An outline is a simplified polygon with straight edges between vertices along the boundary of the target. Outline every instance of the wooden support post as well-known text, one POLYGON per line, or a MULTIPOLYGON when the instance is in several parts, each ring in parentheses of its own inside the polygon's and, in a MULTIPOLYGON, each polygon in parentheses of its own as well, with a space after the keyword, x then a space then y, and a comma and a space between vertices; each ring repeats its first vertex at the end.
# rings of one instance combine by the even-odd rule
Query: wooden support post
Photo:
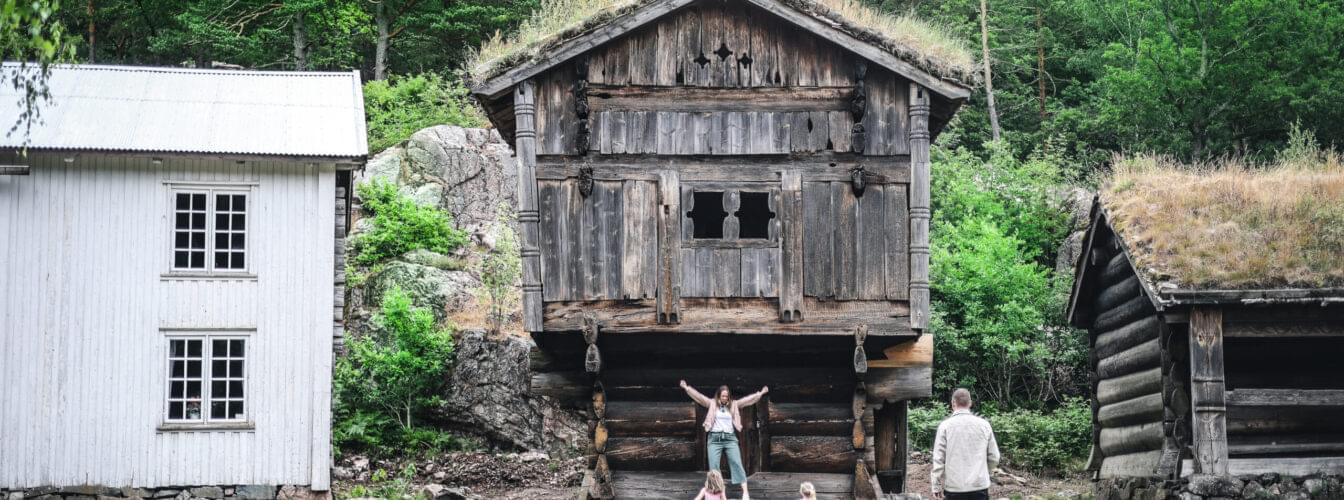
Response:
POLYGON ((521 281, 522 289, 523 325, 525 331, 536 332, 542 331, 543 315, 541 272, 541 261, 539 247, 539 217, 536 172, 535 84, 530 79, 517 85, 514 91, 514 99, 516 126, 515 139, 515 149, 518 162, 518 222, 520 230, 520 250, 522 273, 521 281))
POLYGON ((1177 438, 1176 425, 1181 416, 1176 409, 1178 405, 1176 399, 1184 397, 1176 386, 1176 378, 1171 375, 1183 366, 1182 359, 1174 358, 1172 346, 1177 339, 1172 329, 1162 321, 1158 328, 1162 346, 1162 364, 1161 368, 1162 378, 1161 396, 1163 431, 1163 453, 1158 465, 1157 473, 1167 479, 1178 479, 1182 447, 1177 438))
POLYGON ((787 323, 803 321, 802 305, 803 285, 803 220, 801 182, 801 173, 790 170, 782 174, 781 207, 782 236, 781 249, 781 281, 779 301, 780 321, 787 323))
POLYGON ((868 325, 864 324, 858 326, 855 331, 855 339, 856 345, 853 357, 853 366, 856 374, 861 377, 867 373, 868 365, 864 345, 868 332, 868 325))
POLYGON ((575 72, 575 79, 572 91, 576 118, 575 147, 578 155, 586 155, 589 150, 590 135, 589 126, 589 119, 590 109, 588 99, 588 61, 586 56, 577 57, 574 64, 575 72))
POLYGON ((680 255, 681 221, 680 199, 681 195, 678 172, 673 170, 659 172, 660 199, 658 219, 659 243, 659 260, 656 308, 657 324, 679 324, 681 269, 680 255))
POLYGON ((1201 474, 1228 474, 1228 466, 1224 365, 1222 330, 1222 309, 1215 307, 1195 307, 1190 311, 1189 336, 1189 345, 1193 422, 1192 426, 1196 468, 1201 474))
POLYGON ((904 486, 908 453, 907 448, 906 417, 907 401, 886 402, 875 414, 875 432, 874 447, 877 475, 882 491, 888 493, 896 493, 904 491, 904 486))
MULTIPOLYGON (((771 435, 769 424, 770 420, 770 407, 771 407, 769 394, 767 393, 761 397, 760 401, 756 403, 760 444, 760 451, 757 471, 765 472, 770 470, 770 461, 771 447, 770 443, 771 435)), ((702 431, 696 434, 704 434, 702 431)))
POLYGON ((909 250, 910 268, 909 291, 910 325, 912 329, 921 330, 928 326, 930 300, 929 289, 929 231, 930 207, 930 165, 929 161, 930 135, 928 128, 930 106, 928 90, 918 84, 910 83, 909 132, 911 175, 909 187, 909 205, 910 227, 909 250))

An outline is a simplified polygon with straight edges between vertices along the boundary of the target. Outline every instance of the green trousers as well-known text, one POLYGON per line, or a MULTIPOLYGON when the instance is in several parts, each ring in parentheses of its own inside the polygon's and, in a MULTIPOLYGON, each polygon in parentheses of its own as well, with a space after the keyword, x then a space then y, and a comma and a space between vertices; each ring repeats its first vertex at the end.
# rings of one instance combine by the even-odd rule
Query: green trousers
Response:
POLYGON ((710 432, 708 436, 707 445, 708 454, 709 470, 718 470, 720 465, 720 456, 722 452, 727 454, 731 476, 731 484, 739 485, 746 482, 746 474, 742 464, 741 455, 736 434, 729 432, 710 432))

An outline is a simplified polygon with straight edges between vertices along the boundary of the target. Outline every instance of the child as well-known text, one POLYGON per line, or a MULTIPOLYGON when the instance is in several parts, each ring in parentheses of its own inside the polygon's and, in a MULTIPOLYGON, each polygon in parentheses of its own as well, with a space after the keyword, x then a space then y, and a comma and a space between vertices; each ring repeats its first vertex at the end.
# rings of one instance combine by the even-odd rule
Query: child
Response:
POLYGON ((801 500, 816 500, 816 493, 815 486, 810 482, 802 482, 800 486, 799 492, 801 500))
POLYGON ((724 480, 719 470, 709 470, 704 486, 700 491, 695 500, 726 500, 724 480))

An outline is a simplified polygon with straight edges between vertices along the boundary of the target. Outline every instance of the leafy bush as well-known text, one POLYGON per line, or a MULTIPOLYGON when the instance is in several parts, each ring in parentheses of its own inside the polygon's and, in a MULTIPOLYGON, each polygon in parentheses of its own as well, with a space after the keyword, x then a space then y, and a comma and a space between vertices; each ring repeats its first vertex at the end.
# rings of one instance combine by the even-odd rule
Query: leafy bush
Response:
MULTIPOLYGON (((1052 471, 1057 473, 1079 470, 1090 449, 1091 427, 1091 412, 1088 402, 1080 398, 1068 398, 1051 412, 1019 408, 1003 412, 988 407, 983 415, 991 424, 1005 464, 1038 472, 1052 471)), ((909 408, 908 425, 912 448, 928 452, 934 441, 938 424, 950 414, 946 405, 925 405, 909 408)))
POLYGON ((453 353, 453 342, 450 330, 438 328, 431 313, 427 309, 413 306, 407 293, 394 286, 384 295, 381 313, 373 318, 373 328, 370 335, 352 338, 348 344, 349 354, 339 359, 334 370, 336 401, 334 433, 338 446, 375 450, 389 448, 442 447, 454 444, 436 435, 437 431, 420 425, 432 409, 440 405, 446 375, 453 353))
POLYGON ((976 387, 979 398, 1009 407, 1042 408, 1068 394, 1081 394, 1086 347, 1085 335, 1062 324, 1062 304, 1072 276, 1052 277, 1051 267, 1059 244, 1067 230, 1067 215, 1053 199, 1062 179, 1058 159, 1044 157, 1018 162, 999 145, 991 145, 994 155, 985 162, 962 150, 950 151, 935 149, 931 254, 932 317, 930 323, 939 354, 935 374, 935 393, 946 394, 956 386, 976 387))
POLYGON ((469 99, 469 90, 457 79, 445 79, 434 73, 423 73, 416 75, 399 77, 395 75, 387 80, 376 80, 366 83, 363 90, 365 102, 368 139, 370 152, 375 153, 394 145, 408 138, 416 131, 435 125, 447 124, 475 127, 483 126, 485 122, 483 115, 469 99))
POLYGON ((357 189, 365 210, 373 214, 372 229, 353 238, 353 259, 356 263, 368 265, 415 250, 424 249, 443 254, 450 253, 467 242, 467 235, 454 227, 451 215, 439 209, 418 204, 409 197, 400 193, 396 185, 390 182, 376 179, 370 182, 359 185, 357 189))

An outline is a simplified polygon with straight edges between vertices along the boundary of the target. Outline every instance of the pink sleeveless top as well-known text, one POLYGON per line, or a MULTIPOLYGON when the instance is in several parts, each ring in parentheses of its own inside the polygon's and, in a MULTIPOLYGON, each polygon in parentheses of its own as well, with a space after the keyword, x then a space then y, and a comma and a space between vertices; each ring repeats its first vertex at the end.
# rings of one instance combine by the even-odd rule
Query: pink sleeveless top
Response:
POLYGON ((725 500, 725 496, 721 493, 712 493, 706 490, 702 489, 704 496, 704 500, 725 500))

